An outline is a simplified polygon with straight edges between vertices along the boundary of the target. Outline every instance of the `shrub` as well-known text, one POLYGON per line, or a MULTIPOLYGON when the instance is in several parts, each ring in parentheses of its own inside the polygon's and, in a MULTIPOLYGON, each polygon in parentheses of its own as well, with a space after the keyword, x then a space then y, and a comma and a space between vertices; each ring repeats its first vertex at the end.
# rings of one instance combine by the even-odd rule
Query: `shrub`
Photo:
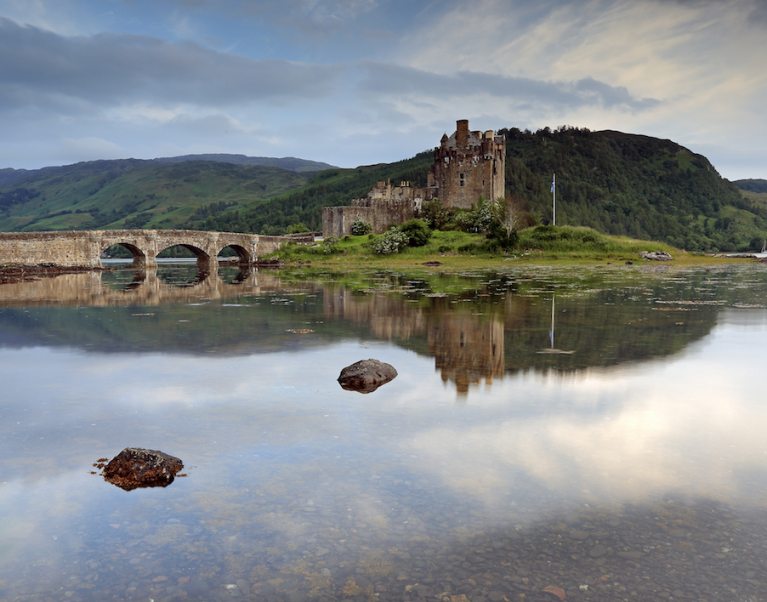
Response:
POLYGON ((399 252, 408 245, 408 236, 398 228, 393 227, 371 243, 372 250, 377 254, 394 254, 399 252))
POLYGON ((318 254, 327 255, 334 254, 340 251, 338 244, 338 240, 333 237, 328 237, 323 242, 310 248, 318 254))
POLYGON ((360 219, 357 219, 351 224, 350 231, 352 235, 356 236, 360 236, 371 233, 373 227, 368 223, 360 219))
POLYGON ((455 211, 444 206, 439 199, 434 199, 423 202, 420 214, 421 218, 425 221, 430 228, 434 230, 441 230, 450 229, 455 226, 453 222, 455 215, 455 211))
POLYGON ((299 223, 294 223, 290 225, 286 228, 286 234, 296 234, 300 233, 309 232, 310 230, 303 222, 297 222, 299 223))
POLYGON ((408 246, 415 247, 423 246, 427 244, 432 232, 425 221, 420 219, 415 219, 407 221, 400 227, 401 231, 408 237, 408 246))
POLYGON ((479 204, 470 210, 461 210, 456 213, 455 220, 459 228, 465 232, 476 233, 486 233, 490 228, 494 219, 494 203, 480 198, 479 204))

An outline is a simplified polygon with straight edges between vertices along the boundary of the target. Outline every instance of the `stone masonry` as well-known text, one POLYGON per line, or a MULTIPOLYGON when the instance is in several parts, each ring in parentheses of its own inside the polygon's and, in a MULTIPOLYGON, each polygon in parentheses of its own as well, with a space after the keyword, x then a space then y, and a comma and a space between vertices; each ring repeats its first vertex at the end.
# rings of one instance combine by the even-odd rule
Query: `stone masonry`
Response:
POLYGON ((128 249, 133 256, 135 264, 150 267, 155 266, 157 255, 163 250, 180 244, 195 253, 199 265, 206 266, 215 260, 221 250, 228 246, 235 250, 241 264, 253 264, 260 256, 274 251, 287 241, 310 242, 291 237, 267 236, 248 234, 183 230, 101 230, 97 231, 61 231, 18 233, 0 233, 0 265, 39 265, 73 268, 97 268, 101 266, 100 256, 109 246, 119 245, 128 249))
POLYGON ((444 133, 439 147, 434 150, 435 161, 428 175, 428 187, 432 192, 433 198, 439 198, 446 207, 469 209, 481 198, 492 200, 505 197, 505 139, 501 136, 496 136, 492 130, 484 131, 469 131, 469 120, 458 120, 456 132, 450 138, 444 133))

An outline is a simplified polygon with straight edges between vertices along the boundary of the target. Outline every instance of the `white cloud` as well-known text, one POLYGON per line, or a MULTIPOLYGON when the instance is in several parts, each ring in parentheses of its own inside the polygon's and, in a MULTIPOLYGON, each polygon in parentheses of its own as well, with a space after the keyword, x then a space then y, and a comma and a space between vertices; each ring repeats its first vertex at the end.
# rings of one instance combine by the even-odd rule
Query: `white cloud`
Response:
MULTIPOLYGON (((484 0, 470 5, 458 5, 437 21, 403 41, 396 56, 404 65, 450 77, 461 71, 481 71, 508 78, 526 78, 550 83, 592 78, 614 89, 623 89, 631 99, 654 98, 661 102, 638 113, 630 105, 601 107, 594 104, 578 104, 520 106, 514 102, 467 102, 464 115, 490 114, 505 125, 532 126, 567 124, 644 133, 672 139, 689 146, 720 140, 720 146, 741 146, 743 139, 764 140, 767 135, 767 121, 753 119, 767 93, 767 74, 763 68, 763 56, 754 50, 767 45, 767 32, 749 16, 762 4, 745 1, 740 10, 733 10, 733 4, 712 2, 666 2, 618 0, 593 0, 586 2, 542 3, 537 6, 513 7, 501 0, 484 0)), ((756 152, 764 153, 763 142, 756 152)))

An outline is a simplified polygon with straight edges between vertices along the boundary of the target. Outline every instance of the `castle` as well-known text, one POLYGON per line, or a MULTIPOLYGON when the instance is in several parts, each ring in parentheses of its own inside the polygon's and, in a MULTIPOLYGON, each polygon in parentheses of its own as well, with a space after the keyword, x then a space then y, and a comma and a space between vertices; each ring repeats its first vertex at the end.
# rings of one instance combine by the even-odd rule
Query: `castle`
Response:
POLYGON ((358 220, 369 224, 375 233, 383 232, 391 226, 400 224, 419 215, 423 201, 438 199, 445 207, 469 209, 482 198, 493 200, 505 197, 505 139, 492 131, 470 131, 468 119, 457 120, 456 129, 452 136, 443 135, 439 147, 434 148, 434 162, 428 174, 426 187, 414 187, 404 180, 397 187, 386 181, 379 181, 366 197, 352 200, 350 206, 323 208, 323 237, 340 237, 350 234, 352 224, 358 220))

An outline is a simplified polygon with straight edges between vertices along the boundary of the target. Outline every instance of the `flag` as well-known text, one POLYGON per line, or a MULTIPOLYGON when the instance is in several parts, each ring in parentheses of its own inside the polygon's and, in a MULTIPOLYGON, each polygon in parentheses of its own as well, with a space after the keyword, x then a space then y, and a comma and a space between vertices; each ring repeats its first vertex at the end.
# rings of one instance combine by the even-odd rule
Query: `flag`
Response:
POLYGON ((550 192, 553 193, 555 192, 555 174, 552 179, 551 187, 550 192))

